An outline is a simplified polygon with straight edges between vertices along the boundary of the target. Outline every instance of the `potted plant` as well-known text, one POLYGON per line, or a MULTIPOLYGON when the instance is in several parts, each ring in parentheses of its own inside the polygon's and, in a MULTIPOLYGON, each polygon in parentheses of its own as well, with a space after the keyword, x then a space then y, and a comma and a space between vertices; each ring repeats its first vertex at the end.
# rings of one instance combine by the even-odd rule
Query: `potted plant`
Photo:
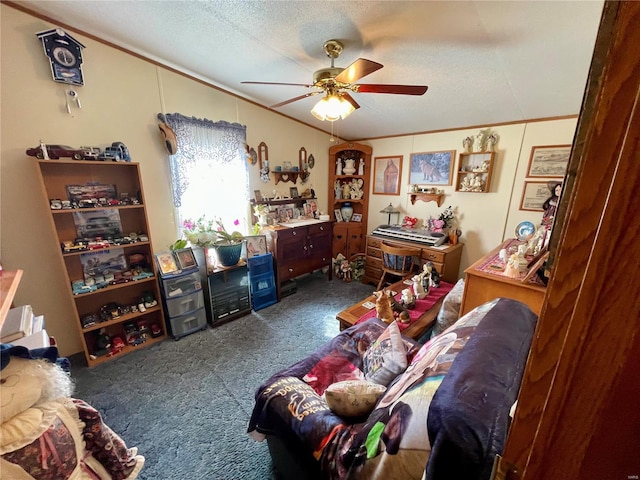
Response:
MULTIPOLYGON (((183 233, 187 240, 194 246, 200 247, 206 250, 210 248, 215 249, 220 264, 224 266, 232 266, 237 264, 241 254, 244 237, 239 231, 233 231, 229 233, 220 219, 210 220, 202 216, 195 221, 188 219, 183 222, 183 233)), ((234 225, 239 225, 239 221, 236 218, 234 225)))

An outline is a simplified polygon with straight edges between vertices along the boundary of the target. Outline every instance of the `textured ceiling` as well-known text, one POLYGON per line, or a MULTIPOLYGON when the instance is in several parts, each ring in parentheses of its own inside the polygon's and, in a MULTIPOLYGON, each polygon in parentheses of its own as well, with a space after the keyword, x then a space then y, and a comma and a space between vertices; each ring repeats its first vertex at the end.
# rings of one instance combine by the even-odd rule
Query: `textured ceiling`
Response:
MULTIPOLYGON (((339 1, 82 1, 46 1, 19 2, 26 8, 207 81, 266 107, 309 92, 305 87, 242 85, 241 81, 311 83, 314 71, 331 65, 321 47, 326 40, 339 39, 346 46, 335 66, 344 68, 360 57, 382 63, 385 67, 357 82, 428 85, 430 89, 422 96, 357 93, 352 94, 362 108, 333 125, 339 135, 350 140, 574 114, 579 112, 603 4, 599 1, 339 1)), ((331 124, 317 120, 309 112, 320 96, 301 100, 276 109, 281 113, 329 132, 331 124)))

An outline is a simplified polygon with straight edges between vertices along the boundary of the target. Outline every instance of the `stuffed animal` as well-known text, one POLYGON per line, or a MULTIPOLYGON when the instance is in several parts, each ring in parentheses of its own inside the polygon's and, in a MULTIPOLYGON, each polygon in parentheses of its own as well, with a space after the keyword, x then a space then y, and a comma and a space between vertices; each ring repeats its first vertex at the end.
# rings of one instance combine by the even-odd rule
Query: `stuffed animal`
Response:
POLYGON ((98 411, 84 402, 70 397, 73 387, 70 377, 55 361, 57 354, 55 347, 32 350, 17 346, 2 344, 2 363, 0 393, 2 399, 0 447, 0 470, 3 478, 15 480, 39 478, 56 479, 135 479, 144 465, 144 457, 137 455, 137 448, 128 449, 122 439, 103 423, 98 411))
POLYGON ((376 296, 376 309, 377 317, 389 324, 393 322, 397 318, 398 321, 402 323, 408 323, 410 320, 409 314, 407 308, 395 301, 391 291, 387 290, 385 290, 374 292, 374 296, 376 296))
POLYGON ((349 261, 345 259, 341 263, 340 269, 342 278, 344 282, 348 283, 351 282, 351 272, 352 270, 349 261))

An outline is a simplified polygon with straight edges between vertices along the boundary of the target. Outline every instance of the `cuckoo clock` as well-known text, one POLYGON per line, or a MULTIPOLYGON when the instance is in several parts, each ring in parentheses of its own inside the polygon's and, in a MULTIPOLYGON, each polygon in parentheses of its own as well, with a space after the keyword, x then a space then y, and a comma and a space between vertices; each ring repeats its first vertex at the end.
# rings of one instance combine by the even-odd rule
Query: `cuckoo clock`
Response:
POLYGON ((80 86, 84 85, 83 73, 81 68, 82 62, 82 49, 86 47, 69 35, 63 30, 58 28, 37 33, 36 36, 42 41, 45 53, 48 57, 50 62, 54 81, 67 84, 80 86))

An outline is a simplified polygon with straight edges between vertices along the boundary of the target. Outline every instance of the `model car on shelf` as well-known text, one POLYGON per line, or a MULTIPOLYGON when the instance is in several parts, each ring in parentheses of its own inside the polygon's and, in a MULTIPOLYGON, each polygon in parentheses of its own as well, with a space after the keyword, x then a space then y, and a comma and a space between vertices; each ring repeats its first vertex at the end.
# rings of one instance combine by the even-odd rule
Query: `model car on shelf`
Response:
POLYGON ((118 148, 114 147, 106 147, 103 152, 100 153, 97 157, 98 160, 109 161, 107 160, 116 161, 121 161, 121 152, 118 148))
POLYGON ((58 159, 62 157, 69 157, 78 160, 95 158, 93 152, 87 149, 79 148, 79 149, 64 145, 50 145, 49 144, 42 146, 40 145, 26 150, 26 154, 30 156, 34 156, 39 159, 44 159, 45 157, 43 148, 46 148, 47 156, 51 159, 58 159))

